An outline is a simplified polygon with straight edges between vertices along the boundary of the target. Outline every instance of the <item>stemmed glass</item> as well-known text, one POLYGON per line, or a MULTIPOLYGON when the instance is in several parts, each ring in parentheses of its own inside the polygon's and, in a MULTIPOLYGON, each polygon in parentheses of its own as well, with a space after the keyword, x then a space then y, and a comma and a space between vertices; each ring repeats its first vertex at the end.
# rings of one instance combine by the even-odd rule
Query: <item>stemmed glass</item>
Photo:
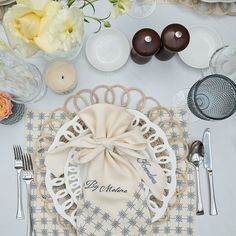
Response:
POLYGON ((132 7, 128 15, 134 18, 144 18, 149 16, 153 13, 156 8, 156 0, 133 0, 132 3, 132 7))
POLYGON ((209 65, 210 63, 209 68, 210 72, 216 74, 220 74, 224 75, 228 77, 235 82, 236 82, 236 45, 227 45, 217 50, 212 56, 209 65))
POLYGON ((202 75, 205 76, 212 74, 220 74, 224 75, 229 78, 236 82, 236 45, 226 45, 218 49, 213 53, 209 62, 209 67, 204 69, 202 69, 202 75))

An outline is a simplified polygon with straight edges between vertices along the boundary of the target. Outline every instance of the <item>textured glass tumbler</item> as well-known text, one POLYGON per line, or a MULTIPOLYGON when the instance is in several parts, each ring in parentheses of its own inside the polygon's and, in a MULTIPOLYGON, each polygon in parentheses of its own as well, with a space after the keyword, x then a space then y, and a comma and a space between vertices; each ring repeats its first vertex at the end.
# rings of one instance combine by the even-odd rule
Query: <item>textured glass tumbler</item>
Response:
POLYGON ((233 114, 236 110, 236 86, 234 82, 228 78, 224 76, 216 74, 213 74, 202 79, 195 83, 189 91, 187 100, 188 106, 192 113, 199 118, 205 120, 221 120, 227 118, 233 114))

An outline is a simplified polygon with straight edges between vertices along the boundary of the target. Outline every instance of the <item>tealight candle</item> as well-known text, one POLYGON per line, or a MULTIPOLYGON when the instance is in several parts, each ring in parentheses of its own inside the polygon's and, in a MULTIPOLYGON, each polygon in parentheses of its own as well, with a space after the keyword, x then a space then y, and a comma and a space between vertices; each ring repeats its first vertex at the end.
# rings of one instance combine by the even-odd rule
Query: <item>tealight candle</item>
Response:
POLYGON ((65 94, 70 92, 76 87, 77 83, 77 74, 75 66, 71 63, 67 61, 63 60, 57 60, 59 61, 54 61, 50 63, 47 67, 44 75, 45 79, 46 82, 49 88, 55 92, 61 94, 65 94))

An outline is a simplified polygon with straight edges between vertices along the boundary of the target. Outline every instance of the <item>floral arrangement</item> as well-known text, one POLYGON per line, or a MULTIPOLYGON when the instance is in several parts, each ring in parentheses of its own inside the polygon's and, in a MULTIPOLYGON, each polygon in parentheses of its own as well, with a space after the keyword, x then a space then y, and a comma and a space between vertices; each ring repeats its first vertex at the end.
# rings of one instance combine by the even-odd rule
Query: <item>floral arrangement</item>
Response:
MULTIPOLYGON (((90 22, 90 20, 96 20, 99 24, 98 32, 102 26, 106 27, 110 27, 111 25, 108 20, 111 14, 103 18, 98 18, 94 16, 85 16, 83 13, 83 9, 87 6, 92 7, 95 14, 94 3, 99 0, 69 0, 65 1, 47 0, 16 0, 17 4, 10 8, 5 14, 3 20, 3 25, 11 48, 20 52, 25 58, 33 55, 40 50, 46 52, 44 53, 52 54, 56 52, 67 52, 79 45, 80 45, 83 39, 84 29, 84 22, 90 22)), ((113 10, 112 14, 114 17, 127 13, 131 7, 131 0, 108 0, 113 6, 113 10)))
POLYGON ((11 101, 11 97, 6 93, 4 92, 0 92, 0 121, 1 121, 8 118, 12 113, 12 111, 13 105, 11 101))
POLYGON ((10 8, 5 14, 3 20, 3 25, 10 45, 13 49, 17 49, 24 57, 30 56, 41 50, 49 54, 58 51, 67 51, 69 50, 82 41, 84 26, 84 17, 79 8, 68 8, 61 2, 49 0, 17 0, 17 4, 10 8))

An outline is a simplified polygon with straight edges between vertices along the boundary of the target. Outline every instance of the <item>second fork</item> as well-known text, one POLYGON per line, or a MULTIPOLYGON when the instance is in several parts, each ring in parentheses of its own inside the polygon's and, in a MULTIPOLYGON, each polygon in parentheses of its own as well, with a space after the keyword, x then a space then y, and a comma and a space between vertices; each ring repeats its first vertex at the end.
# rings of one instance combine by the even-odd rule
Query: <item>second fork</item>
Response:
POLYGON ((33 166, 31 158, 32 157, 28 154, 24 154, 23 157, 23 180, 25 181, 27 189, 27 234, 25 235, 30 236, 35 236, 33 228, 32 220, 31 207, 31 184, 33 180, 33 166))

